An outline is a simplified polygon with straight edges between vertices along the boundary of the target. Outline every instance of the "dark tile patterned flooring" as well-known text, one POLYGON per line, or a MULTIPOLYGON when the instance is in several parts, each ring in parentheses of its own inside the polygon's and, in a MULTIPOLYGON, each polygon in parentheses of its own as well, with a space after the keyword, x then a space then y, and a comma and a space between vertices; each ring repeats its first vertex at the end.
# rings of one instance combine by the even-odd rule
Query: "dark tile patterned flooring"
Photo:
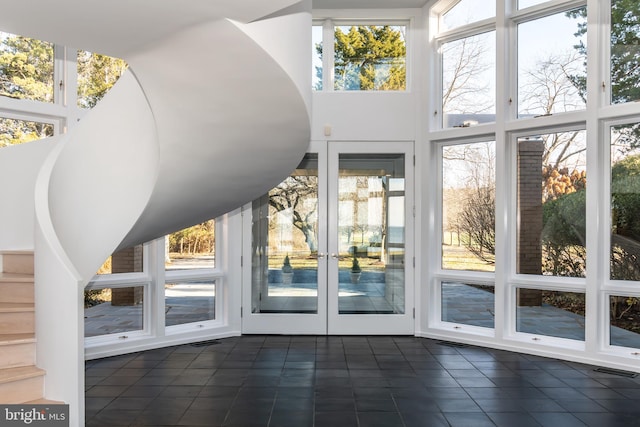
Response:
POLYGON ((161 426, 376 427, 451 426, 472 427, 493 426, 516 427, 540 426, 559 427, 583 426, 604 427, 640 426, 640 379, 596 371, 594 366, 477 347, 458 347, 432 340, 412 337, 344 336, 248 336, 214 340, 208 345, 182 345, 86 362, 86 426, 161 426))

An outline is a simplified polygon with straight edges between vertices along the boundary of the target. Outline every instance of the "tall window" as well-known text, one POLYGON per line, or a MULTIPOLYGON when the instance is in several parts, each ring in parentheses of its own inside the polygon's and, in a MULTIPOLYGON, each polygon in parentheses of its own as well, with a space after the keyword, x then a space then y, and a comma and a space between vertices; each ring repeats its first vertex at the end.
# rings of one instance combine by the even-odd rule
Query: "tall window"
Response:
POLYGON ((610 127, 611 149, 611 182, 610 186, 611 202, 611 250, 610 277, 614 280, 640 281, 640 149, 637 142, 640 137, 640 123, 623 124, 610 127))
POLYGON ((441 321, 486 328, 494 328, 494 308, 495 300, 492 274, 482 281, 479 274, 472 280, 462 280, 456 277, 456 271, 472 271, 493 273, 495 268, 495 141, 471 142, 441 146, 441 177, 442 181, 441 198, 442 209, 441 254, 442 280, 440 280, 441 308, 441 321))
POLYGON ((610 58, 611 90, 611 102, 615 104, 636 101, 640 99, 640 4, 637 2, 621 0, 611 0, 611 28, 610 32, 611 50, 610 58))
POLYGON ((215 237, 215 220, 212 219, 171 234, 165 237, 165 283, 164 287, 165 305, 165 326, 171 326, 182 325, 192 323, 210 321, 216 318, 216 293, 218 281, 210 274, 216 264, 215 237))
POLYGON ((518 228, 517 273, 555 276, 584 277, 586 273, 586 173, 586 133, 582 130, 544 134, 517 138, 517 172, 518 228))
POLYGON ((442 95, 443 127, 466 127, 485 122, 495 121, 495 31, 467 37, 444 43, 441 48, 442 64, 442 95))
POLYGON ((439 15, 439 33, 434 34, 436 42, 438 57, 436 58, 440 71, 435 89, 439 90, 441 94, 439 105, 434 103, 435 117, 439 118, 437 125, 444 128, 467 127, 495 121, 496 107, 496 61, 495 0, 460 0, 445 3, 445 8, 439 15))
POLYGON ((537 116, 584 109, 586 104, 586 7, 559 13, 518 24, 518 117, 537 116))
POLYGON ((491 141, 442 146, 442 269, 457 270, 494 271, 495 265, 495 142, 491 141))

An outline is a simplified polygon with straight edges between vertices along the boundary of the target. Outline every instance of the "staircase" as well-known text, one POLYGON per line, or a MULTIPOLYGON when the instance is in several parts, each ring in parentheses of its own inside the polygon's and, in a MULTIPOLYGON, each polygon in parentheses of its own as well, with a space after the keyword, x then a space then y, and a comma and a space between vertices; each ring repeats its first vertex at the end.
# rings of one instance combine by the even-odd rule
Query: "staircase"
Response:
POLYGON ((0 253, 2 259, 0 277, 0 403, 5 404, 31 403, 36 404, 49 402, 42 399, 44 387, 44 371, 35 366, 35 321, 33 253, 17 251, 0 253))

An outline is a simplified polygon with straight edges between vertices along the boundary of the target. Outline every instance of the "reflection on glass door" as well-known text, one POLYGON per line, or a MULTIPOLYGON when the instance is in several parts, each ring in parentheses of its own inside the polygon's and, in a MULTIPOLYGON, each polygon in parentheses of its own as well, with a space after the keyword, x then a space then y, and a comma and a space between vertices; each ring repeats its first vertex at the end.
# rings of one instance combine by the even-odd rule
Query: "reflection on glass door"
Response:
POLYGON ((402 314, 405 310, 405 199, 404 154, 339 154, 338 199, 338 314, 402 314))
POLYGON ((316 154, 307 154, 296 170, 284 181, 265 195, 253 202, 253 213, 252 313, 318 313, 318 160, 316 154))

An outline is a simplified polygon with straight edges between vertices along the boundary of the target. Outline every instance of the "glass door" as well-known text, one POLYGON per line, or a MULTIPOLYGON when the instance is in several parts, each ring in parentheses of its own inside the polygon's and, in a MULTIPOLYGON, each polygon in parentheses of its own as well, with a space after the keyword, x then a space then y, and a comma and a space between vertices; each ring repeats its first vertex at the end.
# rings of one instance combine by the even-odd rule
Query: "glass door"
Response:
MULTIPOLYGON (((377 143, 331 142, 314 145, 293 173, 279 185, 251 204, 251 242, 245 242, 245 247, 251 247, 250 256, 245 249, 245 259, 251 258, 251 265, 244 268, 246 278, 243 295, 243 333, 323 334, 413 334, 413 275, 412 252, 413 242, 407 230, 412 230, 412 160, 412 143, 377 143)), ((245 229, 250 227, 247 219, 245 229)))
POLYGON ((251 269, 249 286, 244 286, 243 299, 243 333, 326 334, 326 236, 326 191, 326 187, 318 172, 326 170, 326 154, 310 151, 288 178, 260 198, 253 201, 251 211, 251 269))
POLYGON ((411 237, 413 228, 412 171, 412 143, 395 143, 350 142, 346 143, 333 143, 329 146, 328 173, 329 181, 328 272, 328 334, 413 334, 413 241, 411 237))

